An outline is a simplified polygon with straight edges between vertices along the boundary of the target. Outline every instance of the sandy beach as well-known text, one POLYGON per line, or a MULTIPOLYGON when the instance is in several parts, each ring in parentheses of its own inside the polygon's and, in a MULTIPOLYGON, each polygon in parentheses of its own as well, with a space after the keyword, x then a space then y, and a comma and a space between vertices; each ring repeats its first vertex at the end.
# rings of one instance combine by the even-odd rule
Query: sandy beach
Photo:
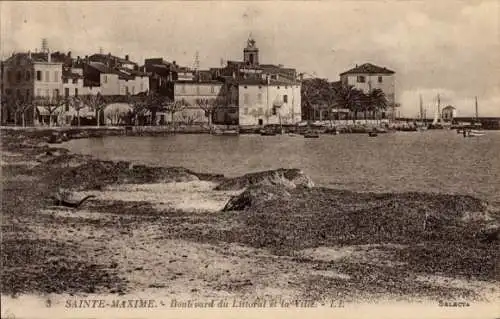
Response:
POLYGON ((420 302, 443 300, 492 303, 499 300, 498 236, 488 238, 487 230, 499 228, 500 212, 488 203, 469 196, 414 193, 390 194, 360 193, 316 187, 278 185, 268 177, 243 176, 235 179, 177 168, 140 166, 125 162, 102 161, 49 146, 42 137, 28 137, 21 132, 2 132, 2 292, 3 296, 44 295, 132 295, 211 297, 279 296, 315 300, 342 300, 346 302, 380 302, 384 300, 420 302), (249 193, 249 200, 241 210, 223 209, 230 199, 261 183, 267 181, 261 193, 249 193), (87 196, 93 196, 76 209, 57 205, 52 197, 62 191, 67 192, 68 200, 76 201, 87 196))

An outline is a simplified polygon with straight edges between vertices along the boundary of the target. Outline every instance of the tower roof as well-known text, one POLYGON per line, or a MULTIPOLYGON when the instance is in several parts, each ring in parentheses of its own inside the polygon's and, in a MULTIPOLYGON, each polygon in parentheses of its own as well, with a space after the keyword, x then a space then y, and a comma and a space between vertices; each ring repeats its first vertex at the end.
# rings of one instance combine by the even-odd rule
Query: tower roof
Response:
POLYGON ((247 47, 244 49, 258 50, 256 46, 256 42, 253 38, 251 34, 250 34, 248 39, 247 42, 247 47))
POLYGON ((370 63, 366 63, 361 65, 356 65, 356 67, 342 73, 339 75, 350 74, 394 74, 395 72, 384 67, 377 66, 370 63))

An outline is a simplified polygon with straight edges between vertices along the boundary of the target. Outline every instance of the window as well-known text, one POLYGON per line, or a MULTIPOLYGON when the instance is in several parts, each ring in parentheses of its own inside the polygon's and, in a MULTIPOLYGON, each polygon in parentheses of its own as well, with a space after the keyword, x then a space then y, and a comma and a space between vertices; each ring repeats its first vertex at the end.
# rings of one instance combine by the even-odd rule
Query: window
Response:
POLYGON ((57 97, 59 96, 59 90, 58 89, 54 89, 54 93, 53 91, 54 95, 52 96, 57 97))
POLYGON ((365 76, 357 76, 357 82, 360 83, 365 83, 365 76))
POLYGON ((181 92, 184 93, 186 92, 186 89, 184 84, 182 84, 181 87, 181 92))
POLYGON ((30 81, 31 77, 31 75, 30 71, 26 71, 25 76, 26 81, 30 81))
POLYGON ((75 88, 75 94, 73 95, 78 96, 78 88, 75 88))
POLYGON ((26 92, 26 99, 29 100, 30 98, 30 92, 31 94, 30 89, 27 89, 26 92))
POLYGON ((128 95, 129 93, 129 88, 127 85, 125 88, 125 94, 128 95))
POLYGON ((21 71, 18 71, 17 73, 16 82, 19 83, 20 83, 22 79, 22 75, 21 71))
POLYGON ((215 93, 215 89, 214 86, 211 86, 210 88, 210 92, 213 93, 215 93))
POLYGON ((284 103, 288 103, 288 95, 283 95, 283 101, 284 103))
POLYGON ((133 86, 131 92, 132 90, 132 95, 135 95, 135 86, 133 86))
POLYGON ((257 98, 259 104, 262 104, 262 94, 260 93, 258 93, 257 98))
POLYGON ((68 83, 68 79, 67 78, 63 78, 63 83, 66 83, 64 84, 68 83))
POLYGON ((244 109, 244 115, 248 115, 248 109, 246 106, 244 109))
POLYGON ((43 95, 42 94, 41 91, 41 89, 37 89, 36 91, 36 95, 39 96, 43 95))
POLYGON ((50 82, 50 75, 49 71, 45 71, 45 82, 50 82))
POLYGON ((383 77, 382 76, 378 76, 378 83, 382 83, 383 81, 383 77))
POLYGON ((65 97, 69 97, 69 88, 66 88, 64 89, 65 93, 65 97))
POLYGON ((70 104, 66 103, 65 108, 65 112, 69 112, 69 105, 70 104))
POLYGON ((72 81, 73 84, 77 84, 78 83, 78 79, 77 78, 73 78, 72 81))
POLYGON ((273 106, 272 111, 272 115, 276 115, 277 114, 276 107, 273 106))
POLYGON ((12 94, 12 90, 11 89, 7 89, 5 90, 6 94, 7 95, 11 95, 12 94))
POLYGON ((11 71, 7 71, 7 80, 10 84, 12 81, 12 73, 11 71))
POLYGON ((16 96, 19 98, 22 96, 21 93, 20 89, 17 89, 16 92, 16 96))
POLYGON ((42 72, 40 71, 36 71, 36 77, 37 81, 42 81, 42 72))
POLYGON ((50 90, 48 89, 47 88, 45 94, 46 92, 45 96, 47 97, 50 97, 50 90))
POLYGON ((59 80, 59 73, 58 71, 54 71, 54 82, 58 82, 59 80))
POLYGON ((200 95, 200 87, 198 86, 196 86, 196 94, 199 95, 200 95))
POLYGON ((140 86, 140 92, 143 92, 144 90, 144 85, 141 81, 140 86))
POLYGON ((243 104, 246 105, 250 104, 249 103, 249 95, 250 94, 246 93, 244 95, 244 100, 243 104))
POLYGON ((103 77, 103 83, 107 83, 107 77, 105 74, 103 77))

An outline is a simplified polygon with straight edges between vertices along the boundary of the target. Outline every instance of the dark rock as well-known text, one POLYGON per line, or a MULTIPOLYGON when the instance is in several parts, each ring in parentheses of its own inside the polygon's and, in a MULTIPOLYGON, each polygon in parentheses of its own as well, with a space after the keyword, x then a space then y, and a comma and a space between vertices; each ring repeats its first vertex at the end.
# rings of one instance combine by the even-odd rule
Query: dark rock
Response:
POLYGON ((314 186, 312 180, 299 169, 285 169, 281 168, 279 169, 246 174, 242 176, 225 180, 216 187, 215 190, 240 190, 251 185, 261 184, 268 185, 280 185, 288 187, 292 187, 301 186, 309 188, 314 186))
POLYGON ((286 199, 290 198, 290 195, 284 187, 276 186, 267 186, 253 185, 248 187, 245 191, 238 195, 232 197, 225 206, 222 211, 239 211, 244 210, 248 208, 257 206, 265 202, 280 199, 286 199))

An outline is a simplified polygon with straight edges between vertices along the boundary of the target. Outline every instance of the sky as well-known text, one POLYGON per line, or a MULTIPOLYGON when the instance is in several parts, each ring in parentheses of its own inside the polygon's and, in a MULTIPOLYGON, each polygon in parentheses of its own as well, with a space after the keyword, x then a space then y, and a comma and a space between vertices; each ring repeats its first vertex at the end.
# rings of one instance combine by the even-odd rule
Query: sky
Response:
POLYGON ((359 64, 370 62, 396 71, 396 97, 401 106, 400 115, 416 117, 419 110, 419 95, 422 95, 427 114, 434 114, 439 92, 442 104, 455 106, 460 117, 474 115, 474 96, 478 96, 480 116, 500 116, 500 1, 442 0, 405 1, 401 0, 333 1, 176 1, 76 2, 0 2, 0 54, 2 59, 16 52, 39 49, 42 38, 46 38, 52 51, 71 51, 74 56, 102 52, 122 56, 129 54, 131 59, 140 63, 149 57, 160 57, 187 66, 192 66, 198 51, 200 68, 219 67, 222 60, 242 60, 242 51, 251 32, 260 51, 260 62, 278 64, 333 81, 338 80, 339 74, 359 64))

